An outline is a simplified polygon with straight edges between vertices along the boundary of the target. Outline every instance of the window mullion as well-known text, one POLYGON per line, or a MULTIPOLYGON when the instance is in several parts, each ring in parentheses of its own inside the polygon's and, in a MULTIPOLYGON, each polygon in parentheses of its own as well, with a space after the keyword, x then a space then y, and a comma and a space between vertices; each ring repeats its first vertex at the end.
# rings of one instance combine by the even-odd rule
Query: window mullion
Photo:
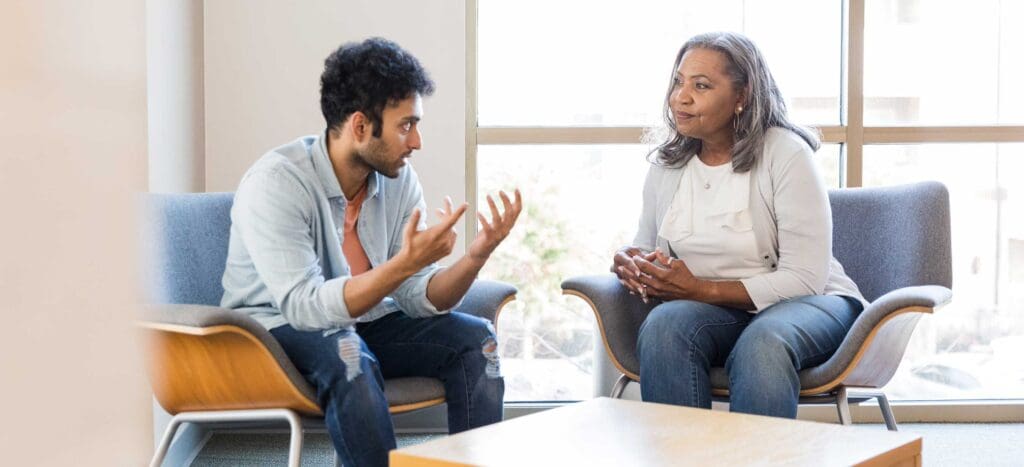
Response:
POLYGON ((846 98, 846 181, 844 187, 859 187, 863 185, 864 104, 863 90, 864 78, 864 60, 865 0, 849 0, 845 3, 846 35, 846 87, 843 91, 846 98))

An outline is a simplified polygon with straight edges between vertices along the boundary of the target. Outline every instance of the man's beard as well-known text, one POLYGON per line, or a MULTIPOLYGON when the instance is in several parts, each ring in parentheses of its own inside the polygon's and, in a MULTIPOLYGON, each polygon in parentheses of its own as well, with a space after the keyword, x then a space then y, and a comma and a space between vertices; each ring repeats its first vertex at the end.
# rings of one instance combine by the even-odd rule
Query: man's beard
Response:
POLYGON ((378 138, 371 138, 365 153, 359 154, 360 159, 367 165, 379 173, 389 178, 396 178, 401 167, 400 164, 402 158, 389 165, 388 155, 391 151, 387 144, 382 140, 378 138))

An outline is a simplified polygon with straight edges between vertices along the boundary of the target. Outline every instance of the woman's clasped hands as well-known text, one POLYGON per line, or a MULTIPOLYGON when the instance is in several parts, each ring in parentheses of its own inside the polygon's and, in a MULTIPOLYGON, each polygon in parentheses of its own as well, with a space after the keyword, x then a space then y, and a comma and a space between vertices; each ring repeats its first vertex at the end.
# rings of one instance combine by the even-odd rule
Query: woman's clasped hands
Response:
POLYGON ((625 247, 616 253, 611 271, 618 276, 620 283, 629 290, 631 294, 638 295, 646 304, 653 298, 664 300, 689 299, 697 296, 702 282, 693 275, 683 260, 666 255, 657 247, 654 252, 646 253, 635 247, 625 247))

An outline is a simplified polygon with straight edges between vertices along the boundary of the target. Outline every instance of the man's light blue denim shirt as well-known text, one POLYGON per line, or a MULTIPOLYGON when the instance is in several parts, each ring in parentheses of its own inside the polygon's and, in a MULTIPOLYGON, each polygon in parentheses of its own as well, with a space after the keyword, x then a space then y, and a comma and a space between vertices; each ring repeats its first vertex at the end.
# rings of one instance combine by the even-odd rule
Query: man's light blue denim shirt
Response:
MULTIPOLYGON (((341 248, 347 203, 328 156, 323 135, 305 137, 275 149, 260 158, 244 175, 234 198, 227 263, 222 282, 224 290, 221 306, 245 312, 269 329, 288 324, 299 330, 325 330, 346 327, 400 310, 413 317, 427 317, 442 313, 426 297, 427 283, 439 269, 435 264, 426 267, 405 281, 384 300, 358 319, 352 318, 344 299, 343 287, 352 274, 341 248)), ((402 245, 404 227, 414 208, 426 214, 422 188, 411 165, 405 165, 394 180, 372 171, 369 177, 366 196, 360 211, 357 227, 360 242, 374 268, 398 254, 402 245)), ((425 229, 427 216, 423 214, 418 229, 425 229)))

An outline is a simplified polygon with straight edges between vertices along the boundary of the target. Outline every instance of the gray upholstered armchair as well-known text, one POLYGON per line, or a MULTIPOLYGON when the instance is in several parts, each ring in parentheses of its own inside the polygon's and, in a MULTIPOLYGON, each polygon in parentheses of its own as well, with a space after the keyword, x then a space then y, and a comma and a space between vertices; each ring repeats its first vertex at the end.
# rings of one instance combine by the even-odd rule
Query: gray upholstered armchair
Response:
MULTIPOLYGON (((271 334, 249 316, 218 307, 223 291, 221 284, 228 249, 230 214, 233 198, 231 193, 149 195, 146 201, 148 237, 154 248, 151 254, 151 302, 140 325, 145 335, 147 368, 156 399, 167 412, 174 415, 152 460, 153 467, 161 464, 177 428, 183 423, 248 422, 287 422, 291 428, 289 465, 299 466, 303 423, 322 417, 315 391, 292 364, 271 334)), ((391 414, 442 404, 445 399, 442 382, 429 378, 397 378, 384 381, 391 414)), ((502 307, 515 298, 516 288, 499 282, 476 281, 457 310, 495 321, 502 307)))
MULTIPOLYGON (((833 253, 871 304, 860 315, 833 357, 823 364, 800 372, 802 403, 836 403, 841 423, 851 424, 848 402, 877 398, 888 428, 896 431, 896 423, 886 397, 879 389, 889 381, 897 369, 913 330, 923 313, 930 313, 951 299, 951 256, 949 202, 947 189, 936 181, 891 187, 832 190, 829 194, 833 213, 833 253), (856 389, 848 399, 847 388, 856 389)), ((629 381, 641 381, 636 349, 639 328, 655 304, 646 305, 625 290, 613 274, 569 278, 562 283, 563 293, 584 299, 593 308, 609 358, 622 374, 612 391, 612 397, 619 397, 629 381)), ((724 368, 713 368, 711 372, 713 394, 721 398, 728 396, 728 378, 724 368)))

